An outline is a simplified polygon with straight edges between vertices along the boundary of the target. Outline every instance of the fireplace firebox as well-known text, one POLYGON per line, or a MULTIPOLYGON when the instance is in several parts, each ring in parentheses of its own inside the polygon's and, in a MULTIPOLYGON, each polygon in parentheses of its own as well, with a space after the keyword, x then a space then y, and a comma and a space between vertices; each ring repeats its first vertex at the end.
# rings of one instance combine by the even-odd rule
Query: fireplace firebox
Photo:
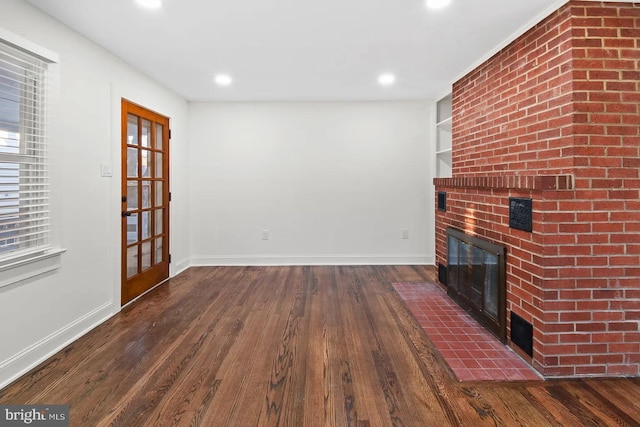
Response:
POLYGON ((449 227, 447 231, 447 294, 500 340, 506 344, 506 288, 505 247, 491 242, 474 237, 456 229, 449 227))

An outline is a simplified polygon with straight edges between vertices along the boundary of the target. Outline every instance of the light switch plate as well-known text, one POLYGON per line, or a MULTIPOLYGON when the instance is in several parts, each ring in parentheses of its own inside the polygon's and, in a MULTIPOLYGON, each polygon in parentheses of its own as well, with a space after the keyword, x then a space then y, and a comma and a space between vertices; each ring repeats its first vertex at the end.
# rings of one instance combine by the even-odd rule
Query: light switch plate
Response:
POLYGON ((101 166, 101 176, 104 177, 112 177, 113 173, 112 172, 112 166, 110 162, 102 162, 100 166, 101 166))

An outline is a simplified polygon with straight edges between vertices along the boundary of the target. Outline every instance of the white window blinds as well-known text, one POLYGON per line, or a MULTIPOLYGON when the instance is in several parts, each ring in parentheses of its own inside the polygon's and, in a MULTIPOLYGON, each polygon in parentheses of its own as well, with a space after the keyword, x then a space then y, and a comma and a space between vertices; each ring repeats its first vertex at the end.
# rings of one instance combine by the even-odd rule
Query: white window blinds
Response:
POLYGON ((48 246, 50 228, 49 187, 47 160, 47 139, 45 122, 47 109, 47 62, 10 44, 0 40, 0 261, 45 250, 48 246))

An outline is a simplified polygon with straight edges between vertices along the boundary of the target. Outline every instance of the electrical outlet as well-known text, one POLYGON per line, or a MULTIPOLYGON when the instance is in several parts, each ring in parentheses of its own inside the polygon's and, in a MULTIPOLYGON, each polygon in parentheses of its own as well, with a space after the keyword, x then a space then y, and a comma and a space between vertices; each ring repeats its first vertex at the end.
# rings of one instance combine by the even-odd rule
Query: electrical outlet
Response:
POLYGON ((262 240, 269 240, 269 230, 262 230, 261 235, 262 240))
POLYGON ((402 230, 401 238, 404 239, 409 239, 409 229, 405 229, 407 228, 403 229, 402 230))

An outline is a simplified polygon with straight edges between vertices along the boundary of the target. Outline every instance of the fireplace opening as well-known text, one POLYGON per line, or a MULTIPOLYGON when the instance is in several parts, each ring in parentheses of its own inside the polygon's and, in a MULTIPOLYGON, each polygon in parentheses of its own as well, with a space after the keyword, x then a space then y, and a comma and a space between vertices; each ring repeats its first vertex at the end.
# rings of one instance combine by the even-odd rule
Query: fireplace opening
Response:
POLYGON ((501 342, 506 343, 506 288, 505 247, 497 244, 468 235, 456 229, 449 227, 447 231, 447 294, 487 329, 495 335, 501 342))

